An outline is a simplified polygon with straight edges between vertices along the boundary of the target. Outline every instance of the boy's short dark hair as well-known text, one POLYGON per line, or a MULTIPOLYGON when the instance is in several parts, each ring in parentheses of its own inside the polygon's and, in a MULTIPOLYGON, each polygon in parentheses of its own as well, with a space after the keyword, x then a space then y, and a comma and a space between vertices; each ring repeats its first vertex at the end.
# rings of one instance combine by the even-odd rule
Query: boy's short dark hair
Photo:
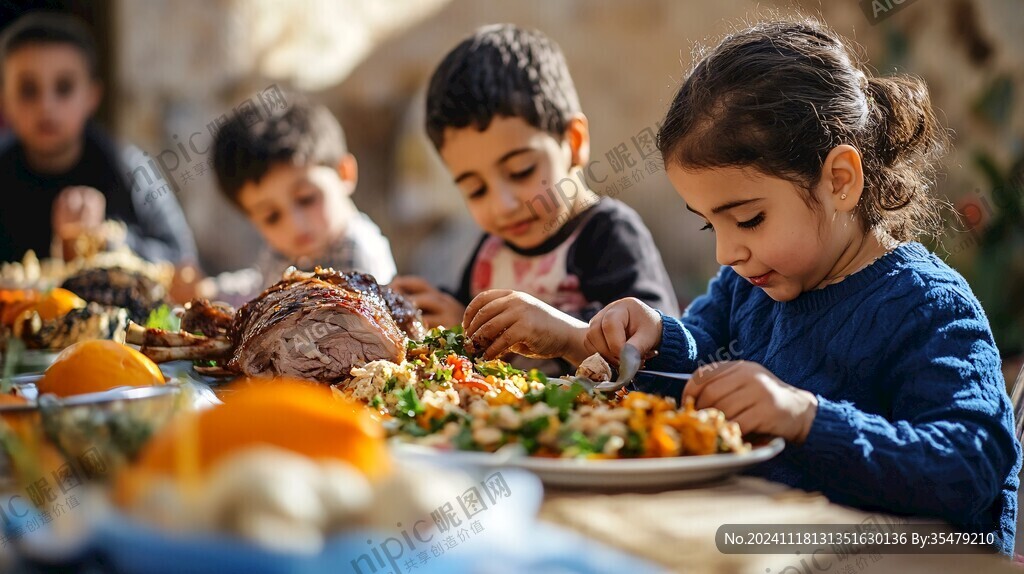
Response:
POLYGON ((471 125, 482 131, 488 127, 494 116, 519 117, 532 126, 561 139, 572 116, 581 113, 578 97, 562 51, 556 43, 538 31, 523 29, 507 23, 482 27, 452 50, 433 73, 428 89, 426 107, 426 131, 436 148, 442 148, 445 128, 463 128, 471 125))
POLYGON ((78 50, 86 61, 90 77, 97 78, 99 73, 97 51, 94 39, 88 28, 78 19, 68 15, 54 12, 33 12, 23 16, 8 26, 0 37, 0 66, 4 63, 11 54, 28 45, 49 44, 67 44, 78 50))
POLYGON ((286 109, 276 111, 269 117, 254 122, 240 114, 233 114, 217 132, 213 146, 213 165, 220 189, 236 206, 238 194, 247 182, 258 182, 277 163, 336 167, 347 152, 343 130, 337 120, 325 106, 312 104, 292 96, 286 109))

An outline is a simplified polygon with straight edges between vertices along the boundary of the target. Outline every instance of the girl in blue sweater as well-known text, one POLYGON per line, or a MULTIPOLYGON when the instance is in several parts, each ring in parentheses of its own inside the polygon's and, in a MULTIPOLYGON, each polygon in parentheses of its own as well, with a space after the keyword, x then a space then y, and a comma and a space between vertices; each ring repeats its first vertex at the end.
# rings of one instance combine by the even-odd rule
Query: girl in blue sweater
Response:
POLYGON ((728 37, 700 61, 680 88, 664 120, 658 140, 669 178, 687 206, 715 236, 719 273, 679 319, 661 314, 634 298, 614 302, 584 325, 516 291, 483 292, 468 308, 463 322, 469 338, 490 357, 510 351, 541 357, 561 356, 577 363, 595 351, 614 362, 627 341, 651 356, 650 369, 697 373, 682 392, 700 408, 715 407, 748 433, 784 437, 789 443, 782 455, 756 468, 752 473, 804 489, 821 492, 837 503, 886 512, 943 519, 966 531, 993 533, 998 549, 1013 552, 1020 453, 999 357, 985 314, 964 279, 913 238, 937 230, 940 204, 928 195, 930 176, 945 139, 922 82, 912 77, 870 77, 840 38, 818 23, 767 23, 728 37))

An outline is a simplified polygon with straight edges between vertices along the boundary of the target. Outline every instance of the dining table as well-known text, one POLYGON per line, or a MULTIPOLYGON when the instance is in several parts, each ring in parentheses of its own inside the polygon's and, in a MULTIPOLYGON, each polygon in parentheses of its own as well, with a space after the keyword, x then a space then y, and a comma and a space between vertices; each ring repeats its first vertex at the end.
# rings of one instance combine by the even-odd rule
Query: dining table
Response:
MULTIPOLYGON (((761 552, 756 545, 742 553, 720 548, 722 529, 771 531, 787 525, 820 526, 811 530, 838 531, 851 526, 869 524, 898 530, 920 524, 952 530, 942 523, 863 511, 833 503, 821 494, 800 490, 752 476, 732 475, 709 482, 648 490, 618 490, 543 486, 536 522, 577 536, 581 552, 586 548, 617 552, 672 573, 717 574, 872 574, 876 573, 927 574, 942 572, 965 572, 973 574, 1024 574, 1024 566, 998 554, 943 553, 913 554, 844 545, 819 545, 812 552, 774 548, 775 552, 761 552)), ((0 552, 0 572, 8 572, 13 565, 5 559, 9 547, 0 552)), ((530 543, 521 544, 518 552, 531 553, 530 543)), ((101 571, 85 568, 66 571, 101 571)), ((71 561, 63 565, 66 569, 77 563, 71 561)), ((564 537, 555 531, 551 536, 564 537)))
POLYGON ((833 503, 821 494, 796 489, 759 478, 735 475, 723 480, 684 488, 642 492, 606 491, 546 488, 539 519, 577 532, 602 543, 657 564, 671 572, 703 574, 869 574, 877 573, 928 574, 943 572, 965 572, 973 574, 1022 574, 1024 570, 1021 565, 1000 554, 917 554, 895 553, 845 545, 822 545, 818 551, 808 554, 780 550, 776 553, 737 553, 720 550, 715 534, 728 525, 754 525, 769 531, 781 525, 821 525, 823 530, 842 531, 838 526, 871 524, 892 525, 892 530, 901 530, 908 522, 916 524, 929 522, 862 511, 833 503))
MULTIPOLYGON (((873 524, 904 526, 909 522, 941 524, 856 509, 833 503, 822 494, 795 489, 785 485, 742 474, 732 474, 706 483, 639 489, 543 486, 538 520, 578 535, 601 546, 630 555, 671 572, 707 574, 842 574, 967 572, 973 574, 1024 574, 1024 566, 998 554, 939 553, 911 554, 824 544, 813 552, 787 551, 761 552, 749 547, 742 552, 721 549, 721 530, 730 526, 755 525, 769 532, 780 525, 822 525, 824 530, 838 526, 873 524)), ((197 381, 198 397, 214 401, 229 395, 229 391, 209 381, 197 381)), ((181 374, 190 366, 186 361, 162 365, 169 379, 181 374)), ((0 572, 11 571, 10 553, 0 549, 0 572)))

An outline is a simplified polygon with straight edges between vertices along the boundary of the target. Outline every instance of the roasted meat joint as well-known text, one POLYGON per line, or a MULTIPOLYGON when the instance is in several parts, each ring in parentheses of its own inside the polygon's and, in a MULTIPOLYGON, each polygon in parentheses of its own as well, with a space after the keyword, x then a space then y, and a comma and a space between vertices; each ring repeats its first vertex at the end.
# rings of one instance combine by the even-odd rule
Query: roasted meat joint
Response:
POLYGON ((242 374, 250 376, 288 376, 328 383, 336 382, 348 376, 352 367, 383 359, 399 363, 405 359, 406 339, 421 339, 425 333, 420 312, 400 295, 377 283, 372 276, 318 268, 311 273, 288 269, 282 280, 236 311, 225 305, 197 299, 186 306, 179 333, 131 325, 126 341, 140 346, 142 352, 158 362, 184 359, 209 362, 197 368, 209 374, 242 374))

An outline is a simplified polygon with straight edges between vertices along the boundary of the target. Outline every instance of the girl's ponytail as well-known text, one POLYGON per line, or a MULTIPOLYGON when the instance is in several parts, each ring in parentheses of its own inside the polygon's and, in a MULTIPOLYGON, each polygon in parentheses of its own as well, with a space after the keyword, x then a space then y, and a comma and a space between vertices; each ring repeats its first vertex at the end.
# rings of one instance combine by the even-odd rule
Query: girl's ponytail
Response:
POLYGON ((927 89, 923 81, 913 76, 902 75, 889 77, 870 77, 866 79, 865 92, 869 115, 866 132, 860 139, 866 184, 859 211, 871 225, 879 225, 896 240, 906 241, 918 235, 935 233, 941 222, 940 204, 926 192, 933 182, 935 167, 945 149, 948 138, 932 107, 927 89))

